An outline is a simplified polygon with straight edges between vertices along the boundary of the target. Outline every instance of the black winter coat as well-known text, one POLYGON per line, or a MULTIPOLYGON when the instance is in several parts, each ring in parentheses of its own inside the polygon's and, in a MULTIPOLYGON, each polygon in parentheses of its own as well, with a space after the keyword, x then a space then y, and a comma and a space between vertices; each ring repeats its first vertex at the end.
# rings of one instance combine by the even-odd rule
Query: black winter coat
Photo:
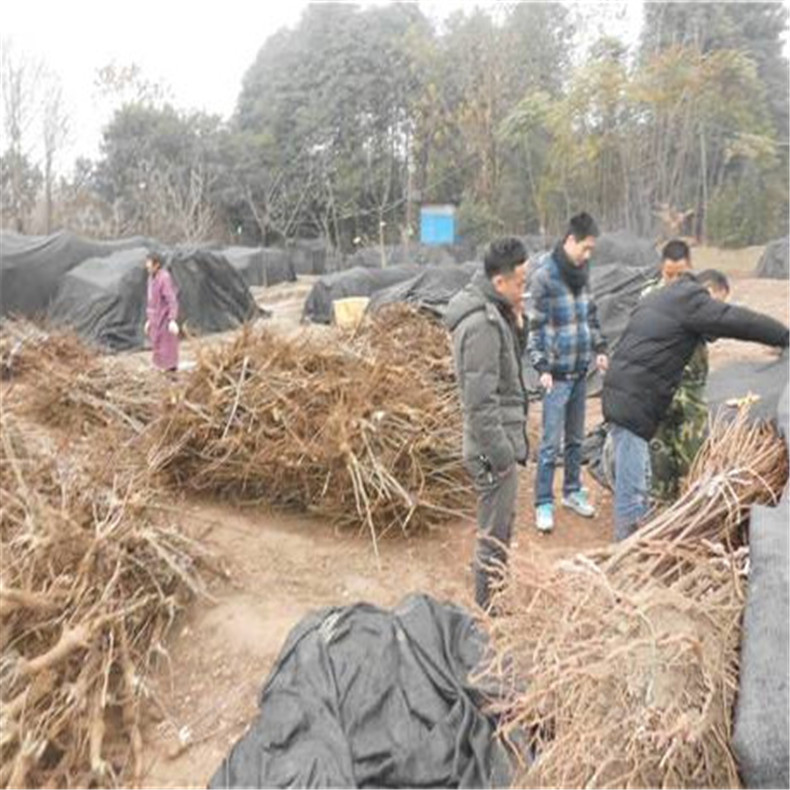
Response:
POLYGON ((691 274, 685 274, 674 283, 647 295, 636 307, 611 358, 609 369, 604 379, 602 401, 604 418, 627 429, 648 441, 654 437, 658 425, 665 415, 680 383, 683 371, 698 344, 705 339, 732 338, 784 347, 788 346, 788 327, 764 314, 716 300, 691 274))

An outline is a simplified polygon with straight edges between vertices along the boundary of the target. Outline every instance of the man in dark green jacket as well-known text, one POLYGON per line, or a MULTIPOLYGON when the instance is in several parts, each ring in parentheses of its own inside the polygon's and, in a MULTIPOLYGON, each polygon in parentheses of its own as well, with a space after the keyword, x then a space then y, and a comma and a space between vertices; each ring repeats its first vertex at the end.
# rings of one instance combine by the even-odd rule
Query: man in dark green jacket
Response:
POLYGON ((470 284, 449 302, 445 319, 453 337, 453 352, 464 417, 463 450, 465 464, 474 481, 478 496, 478 542, 475 559, 475 599, 482 608, 489 607, 493 581, 506 562, 514 522, 517 491, 517 465, 526 463, 528 452, 526 433, 527 397, 522 378, 521 360, 525 344, 525 327, 522 307, 527 254, 523 244, 517 238, 503 238, 492 243, 486 253, 483 271, 476 274, 470 284))

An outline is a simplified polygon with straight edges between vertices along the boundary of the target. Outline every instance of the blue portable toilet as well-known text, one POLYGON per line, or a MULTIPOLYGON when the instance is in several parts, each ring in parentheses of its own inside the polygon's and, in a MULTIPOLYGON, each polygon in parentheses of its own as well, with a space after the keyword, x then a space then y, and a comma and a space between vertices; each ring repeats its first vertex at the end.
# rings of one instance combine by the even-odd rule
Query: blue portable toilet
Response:
POLYGON ((456 206, 449 205, 426 205, 421 207, 420 218, 420 240, 422 244, 431 245, 454 244, 456 240, 456 206))

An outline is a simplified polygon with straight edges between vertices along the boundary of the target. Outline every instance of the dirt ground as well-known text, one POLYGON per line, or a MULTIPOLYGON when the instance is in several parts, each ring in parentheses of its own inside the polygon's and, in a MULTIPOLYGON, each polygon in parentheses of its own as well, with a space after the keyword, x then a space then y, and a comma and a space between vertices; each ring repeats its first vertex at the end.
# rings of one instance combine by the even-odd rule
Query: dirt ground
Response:
MULTIPOLYGON (((186 499, 173 502, 175 518, 189 534, 199 535, 216 554, 226 573, 208 577, 209 599, 196 601, 180 620, 168 644, 169 658, 158 676, 148 680, 160 713, 145 726, 147 787, 204 787, 227 753, 256 714, 258 694, 290 630, 311 610, 365 601, 389 608, 412 591, 473 607, 471 564, 475 536, 472 518, 435 527, 429 532, 409 537, 393 536, 380 543, 380 568, 367 534, 338 533, 332 526, 309 516, 286 514, 259 507, 244 508, 211 500, 186 499)), ((521 471, 518 523, 513 550, 549 561, 605 544, 611 537, 611 496, 590 478, 585 479, 599 512, 591 521, 559 510, 555 531, 550 535, 538 535, 532 524, 534 464, 521 471)), ((738 253, 695 250, 697 269, 720 264, 735 280, 733 299, 786 321, 790 320, 789 283, 743 279, 755 266, 760 248, 751 248, 738 253)), ((257 290, 256 299, 275 313, 269 322, 285 331, 295 331, 309 281, 257 290)), ((762 347, 721 340, 711 351, 714 368, 731 359, 771 353, 762 347)), ((227 335, 185 343, 182 356, 188 365, 203 344, 227 341, 227 335)), ((591 398, 588 409, 588 428, 600 420, 600 402, 591 398)), ((530 406, 530 434, 537 435, 540 422, 540 404, 530 406)), ((147 365, 147 354, 136 354, 128 361, 147 365)))

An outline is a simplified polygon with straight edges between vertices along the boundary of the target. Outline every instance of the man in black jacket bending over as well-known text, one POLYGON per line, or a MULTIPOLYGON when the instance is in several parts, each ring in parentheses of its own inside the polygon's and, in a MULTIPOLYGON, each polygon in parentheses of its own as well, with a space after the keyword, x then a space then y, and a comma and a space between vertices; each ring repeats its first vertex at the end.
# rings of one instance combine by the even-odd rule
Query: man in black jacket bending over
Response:
POLYGON ((683 371, 698 344, 706 339, 725 337, 757 342, 784 348, 788 347, 788 328, 774 319, 746 308, 730 305, 722 300, 723 290, 717 287, 724 277, 720 272, 710 270, 696 275, 685 273, 672 283, 646 296, 636 307, 611 359, 610 366, 604 380, 602 400, 604 418, 610 423, 614 446, 615 486, 614 506, 615 540, 621 540, 632 534, 649 509, 650 471, 649 443, 666 412, 680 383, 683 371))

